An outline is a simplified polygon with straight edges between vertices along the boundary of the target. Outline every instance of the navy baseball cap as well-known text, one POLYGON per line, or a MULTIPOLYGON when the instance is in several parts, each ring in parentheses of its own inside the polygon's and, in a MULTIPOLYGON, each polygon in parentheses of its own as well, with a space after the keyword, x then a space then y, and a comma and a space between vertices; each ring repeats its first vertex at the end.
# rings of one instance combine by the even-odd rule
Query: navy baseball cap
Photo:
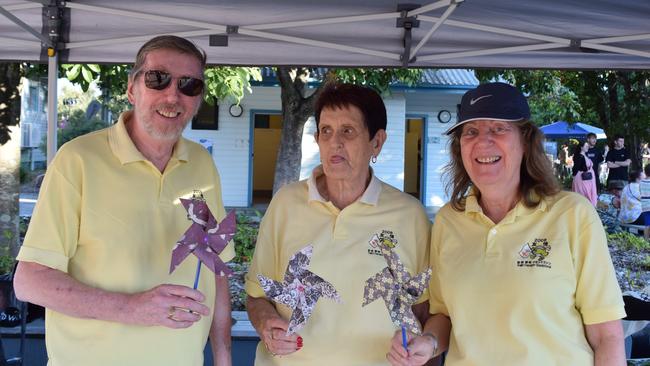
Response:
POLYGON ((508 84, 499 82, 478 85, 475 89, 467 91, 463 96, 458 108, 457 123, 445 132, 448 136, 458 127, 466 123, 474 120, 485 119, 512 122, 518 122, 530 119, 530 110, 526 99, 522 93, 516 88, 508 84))

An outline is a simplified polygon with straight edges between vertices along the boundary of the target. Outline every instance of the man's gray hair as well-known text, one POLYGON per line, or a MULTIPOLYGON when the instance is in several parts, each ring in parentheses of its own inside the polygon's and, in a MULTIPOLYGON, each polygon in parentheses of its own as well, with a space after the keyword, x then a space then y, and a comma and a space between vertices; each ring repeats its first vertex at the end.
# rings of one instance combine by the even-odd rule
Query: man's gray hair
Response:
POLYGON ((135 63, 129 74, 129 79, 134 79, 142 69, 146 61, 146 57, 150 52, 163 49, 176 51, 183 54, 187 54, 195 57, 201 64, 202 69, 204 69, 206 64, 206 55, 204 51, 198 47, 192 42, 184 38, 171 35, 161 35, 163 36, 158 36, 146 42, 139 50, 136 57, 135 63))

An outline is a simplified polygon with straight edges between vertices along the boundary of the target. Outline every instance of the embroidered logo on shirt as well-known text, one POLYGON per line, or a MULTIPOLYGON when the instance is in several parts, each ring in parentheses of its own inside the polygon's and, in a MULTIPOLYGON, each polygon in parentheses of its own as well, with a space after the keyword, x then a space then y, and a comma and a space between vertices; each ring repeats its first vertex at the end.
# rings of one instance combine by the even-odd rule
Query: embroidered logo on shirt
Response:
POLYGON ((516 261, 517 267, 536 267, 551 268, 551 262, 545 260, 551 252, 551 245, 549 244, 547 239, 541 239, 537 238, 531 243, 525 243, 518 253, 520 259, 516 261))
POLYGON ((387 230, 383 230, 378 234, 374 234, 369 241, 370 248, 368 248, 368 254, 377 255, 382 256, 381 247, 382 245, 390 249, 397 247, 398 242, 395 238, 395 234, 391 231, 387 230))

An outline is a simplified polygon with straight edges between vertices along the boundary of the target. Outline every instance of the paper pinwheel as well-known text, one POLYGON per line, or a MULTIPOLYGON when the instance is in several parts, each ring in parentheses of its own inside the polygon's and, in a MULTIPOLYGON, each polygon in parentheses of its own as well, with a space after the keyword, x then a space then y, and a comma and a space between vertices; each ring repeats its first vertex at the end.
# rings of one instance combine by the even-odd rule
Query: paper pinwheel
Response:
POLYGON ((382 254, 389 265, 366 281, 362 307, 381 297, 384 301, 394 324, 400 327, 405 328, 411 332, 417 334, 421 334, 421 327, 419 322, 415 317, 412 311, 411 307, 418 299, 427 287, 432 272, 430 268, 416 276, 412 277, 405 268, 398 255, 392 250, 385 245, 381 245, 382 254))
POLYGON ((260 283, 266 295, 271 299, 277 303, 285 304, 292 309, 292 314, 287 332, 288 336, 300 330, 304 325, 311 315, 318 299, 322 296, 330 298, 339 303, 341 302, 340 297, 333 285, 307 269, 309 265, 312 254, 313 247, 309 245, 304 248, 292 256, 288 264, 285 274, 283 283, 281 283, 261 275, 257 276, 260 283))
POLYGON ((172 251, 172 256, 170 268, 170 273, 174 271, 179 264, 192 252, 199 260, 197 271, 197 280, 199 274, 201 262, 203 263, 212 271, 216 274, 224 276, 233 273, 218 256, 227 245, 234 235, 236 230, 236 221, 235 212, 231 211, 221 222, 217 221, 210 211, 205 200, 195 197, 191 199, 180 199, 188 214, 188 219, 192 221, 190 226, 176 243, 172 251))

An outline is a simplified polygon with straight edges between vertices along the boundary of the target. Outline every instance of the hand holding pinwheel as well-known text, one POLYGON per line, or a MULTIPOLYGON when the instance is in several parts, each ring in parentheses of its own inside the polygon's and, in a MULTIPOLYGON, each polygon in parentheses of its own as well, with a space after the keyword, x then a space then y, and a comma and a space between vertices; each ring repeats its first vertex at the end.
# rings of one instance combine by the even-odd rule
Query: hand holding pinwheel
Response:
POLYGON ((195 196, 191 199, 180 199, 188 214, 188 219, 192 221, 190 226, 177 242, 172 251, 172 257, 170 267, 170 274, 191 253, 195 255, 199 260, 194 287, 196 289, 198 285, 198 281, 201 263, 204 263, 213 272, 218 275, 229 276, 232 272, 219 257, 219 255, 227 245, 234 235, 236 230, 236 221, 235 212, 231 211, 221 222, 218 222, 210 211, 204 199, 195 196))
POLYGON ((416 334, 421 334, 421 325, 414 315, 411 307, 419 298, 427 287, 432 272, 431 268, 413 277, 409 273, 405 268, 399 257, 395 252, 385 245, 381 245, 381 251, 388 265, 383 270, 367 280, 364 290, 364 297, 362 307, 381 297, 384 301, 394 324, 402 328, 404 346, 406 349, 406 330, 416 334))
POLYGON ((292 314, 287 332, 288 336, 300 330, 305 324, 311 315, 318 299, 322 296, 328 297, 340 303, 340 297, 332 284, 307 269, 309 265, 313 247, 309 245, 304 248, 292 256, 288 264, 285 274, 283 283, 281 283, 261 275, 257 276, 260 283, 266 295, 272 300, 278 303, 284 304, 292 309, 292 314))

